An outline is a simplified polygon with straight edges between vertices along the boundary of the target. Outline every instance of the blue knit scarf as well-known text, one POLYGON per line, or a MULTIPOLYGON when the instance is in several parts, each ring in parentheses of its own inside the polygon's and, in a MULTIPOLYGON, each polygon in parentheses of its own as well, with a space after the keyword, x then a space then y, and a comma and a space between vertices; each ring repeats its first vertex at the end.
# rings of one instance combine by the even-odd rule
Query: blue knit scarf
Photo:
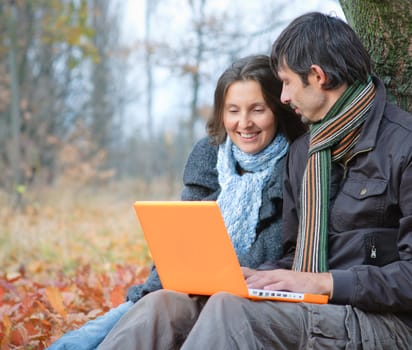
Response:
POLYGON ((243 152, 227 137, 226 141, 219 146, 217 163, 218 179, 221 189, 217 202, 219 206, 235 250, 238 255, 242 254, 248 251, 255 239, 256 235, 256 228, 259 217, 259 211, 262 201, 262 191, 273 173, 279 160, 286 155, 289 147, 287 140, 282 134, 278 134, 269 146, 257 154, 251 154, 243 152), (237 163, 245 172, 243 175, 239 174, 236 167, 237 163))

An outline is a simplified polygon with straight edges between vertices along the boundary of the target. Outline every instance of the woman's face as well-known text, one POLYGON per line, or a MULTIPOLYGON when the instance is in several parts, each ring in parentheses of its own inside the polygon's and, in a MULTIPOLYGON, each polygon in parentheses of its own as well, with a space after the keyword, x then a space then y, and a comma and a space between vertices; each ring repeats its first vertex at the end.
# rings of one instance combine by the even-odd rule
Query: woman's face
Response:
POLYGON ((227 134, 235 145, 242 151, 246 153, 255 154, 261 151, 272 142, 276 133, 276 120, 272 111, 266 103, 263 96, 260 84, 252 79, 245 81, 237 81, 231 84, 227 91, 223 111, 223 121, 227 134))

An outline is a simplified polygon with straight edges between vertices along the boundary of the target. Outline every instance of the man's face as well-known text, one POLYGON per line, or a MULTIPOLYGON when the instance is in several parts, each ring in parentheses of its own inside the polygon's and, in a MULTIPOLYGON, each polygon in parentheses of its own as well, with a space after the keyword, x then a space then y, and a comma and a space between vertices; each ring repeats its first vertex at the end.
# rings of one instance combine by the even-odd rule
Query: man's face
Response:
POLYGON ((281 99, 282 103, 289 104, 294 111, 302 117, 302 120, 310 123, 314 123, 323 119, 330 107, 330 102, 328 99, 328 94, 326 90, 322 89, 322 83, 321 78, 317 73, 317 71, 312 69, 308 76, 308 84, 306 85, 303 83, 299 75, 294 72, 285 64, 278 70, 278 75, 282 82, 282 88, 281 99))

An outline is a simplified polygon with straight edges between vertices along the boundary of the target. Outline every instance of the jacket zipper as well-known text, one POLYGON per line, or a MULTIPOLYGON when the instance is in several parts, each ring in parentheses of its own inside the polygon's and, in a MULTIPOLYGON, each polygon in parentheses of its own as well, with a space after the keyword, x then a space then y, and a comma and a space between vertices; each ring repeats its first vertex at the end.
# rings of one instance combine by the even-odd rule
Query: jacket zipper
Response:
POLYGON ((377 251, 375 243, 375 240, 372 236, 371 241, 371 249, 370 258, 375 259, 376 259, 377 255, 377 251))

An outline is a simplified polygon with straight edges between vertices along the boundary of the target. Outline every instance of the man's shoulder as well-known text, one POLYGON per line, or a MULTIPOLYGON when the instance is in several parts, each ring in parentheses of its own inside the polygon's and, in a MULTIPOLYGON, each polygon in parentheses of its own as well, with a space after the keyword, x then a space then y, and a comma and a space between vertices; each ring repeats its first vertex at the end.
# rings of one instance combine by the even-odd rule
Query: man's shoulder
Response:
POLYGON ((402 154, 409 159, 412 155, 412 115, 393 104, 387 102, 385 108, 378 135, 379 139, 378 143, 383 143, 387 152, 397 151, 395 152, 400 158, 402 154))
POLYGON ((292 169, 295 176, 301 176, 306 166, 308 157, 309 137, 309 132, 308 132, 298 138, 291 144, 287 162, 287 168, 292 169))
POLYGON ((412 114, 411 114, 395 105, 391 103, 387 103, 385 107, 384 114, 384 118, 389 124, 393 124, 400 128, 404 129, 404 131, 408 133, 412 133, 412 114))
POLYGON ((307 152, 309 145, 309 132, 306 132, 306 133, 300 136, 295 140, 293 142, 290 146, 290 152, 293 153, 307 153, 307 152))

